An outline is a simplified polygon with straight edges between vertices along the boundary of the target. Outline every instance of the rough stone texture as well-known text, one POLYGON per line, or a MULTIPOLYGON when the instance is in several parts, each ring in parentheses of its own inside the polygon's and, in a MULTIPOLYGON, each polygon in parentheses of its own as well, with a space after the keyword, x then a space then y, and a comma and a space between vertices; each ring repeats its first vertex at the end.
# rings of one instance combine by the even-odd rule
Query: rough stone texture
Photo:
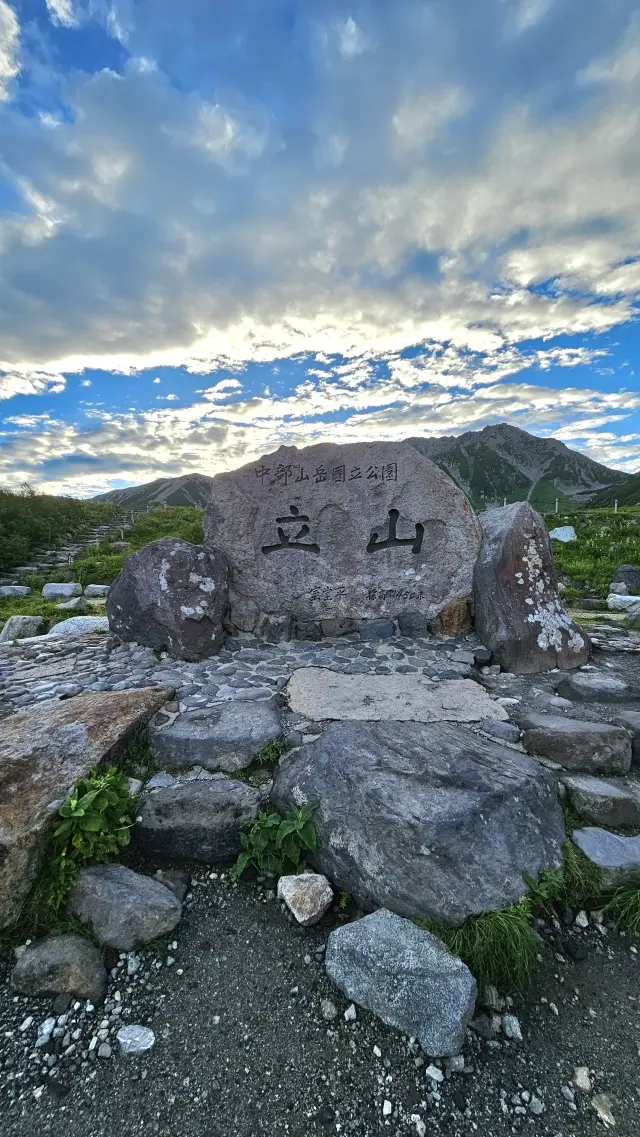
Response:
POLYGON ((226 557, 218 551, 168 537, 151 543, 128 557, 119 576, 109 590, 107 608, 110 629, 123 640, 136 642, 158 650, 166 650, 178 658, 194 661, 211 656, 221 648, 225 636, 223 621, 228 611, 228 589, 229 571, 226 557))
POLYGON ((632 611, 638 602, 638 598, 633 595, 614 593, 613 592, 608 595, 606 604, 609 611, 621 611, 625 612, 632 611))
POLYGON ((395 633, 395 625, 394 621, 387 619, 377 619, 371 620, 361 621, 358 626, 358 630, 361 640, 365 642, 380 640, 393 636, 395 633))
POLYGON ((475 980, 464 963, 450 953, 436 937, 388 911, 382 910, 335 930, 329 936, 326 955, 326 968, 330 977, 350 999, 374 1013, 387 1024, 418 1040, 426 1054, 436 1057, 459 1054, 465 1039, 466 1028, 472 1016, 477 992, 475 980))
POLYGON ((560 668, 575 668, 588 661, 590 644, 585 632, 576 626, 562 605, 555 582, 553 561, 548 534, 542 518, 528 503, 517 503, 506 507, 489 510, 481 515, 483 538, 474 576, 474 612, 476 633, 505 670, 521 674, 560 668))
POLYGON ((635 602, 628 607, 627 609, 625 618, 623 622, 624 627, 631 630, 640 631, 640 599, 635 598, 635 602))
POLYGON ((632 765, 640 767, 640 711, 625 711, 614 719, 615 724, 629 731, 632 741, 632 765))
POLYGON ((592 825, 610 827, 640 827, 640 782, 636 779, 605 779, 582 775, 573 775, 562 779, 567 791, 569 800, 574 810, 587 822, 592 825))
POLYGON ((19 615, 15 615, 8 618, 0 634, 0 642, 7 642, 40 634, 44 626, 44 618, 37 616, 19 615))
POLYGON ((629 594, 629 590, 627 584, 622 582, 620 583, 611 583, 609 587, 609 593, 614 594, 627 596, 629 594))
POLYGON ((31 591, 30 587, 17 585, 4 585, 0 587, 0 599, 23 598, 29 595, 31 591))
POLYGON ((473 568, 479 545, 479 526, 466 496, 435 464, 420 455, 409 443, 376 442, 339 446, 327 443, 298 450, 285 447, 239 470, 215 476, 205 522, 205 544, 225 550, 230 560, 234 594, 254 601, 263 613, 293 616, 303 620, 392 617, 410 608, 432 617, 449 604, 470 594, 473 568))
POLYGON ((172 891, 156 880, 135 872, 120 864, 99 864, 81 869, 68 903, 70 912, 89 925, 98 942, 122 951, 130 951, 173 930, 181 918, 182 906, 172 891))
POLYGON ((298 923, 303 926, 310 926, 316 924, 324 915, 332 903, 333 899, 333 891, 326 877, 321 874, 308 873, 283 877, 278 880, 277 897, 283 901, 298 923))
POLYGON ((82 595, 82 586, 76 582, 52 582, 44 585, 42 589, 42 595, 43 599, 48 601, 59 600, 66 600, 82 595))
POLYGON ((624 583, 631 591, 640 593, 640 566, 636 565, 629 565, 625 564, 618 567, 612 577, 611 583, 624 583))
POLYGON ((66 994, 79 999, 87 999, 95 1004, 101 1002, 107 991, 107 975, 100 950, 88 940, 78 935, 64 934, 45 938, 30 944, 21 955, 11 974, 11 984, 16 991, 26 995, 35 996, 66 994))
POLYGON ((240 703, 228 701, 209 708, 192 712, 164 725, 162 712, 156 716, 149 728, 149 743, 152 755, 159 768, 202 766, 206 770, 232 772, 245 768, 254 760, 265 744, 278 738, 281 733, 280 718, 276 708, 264 702, 240 703))
POLYGON ((491 718, 487 718, 480 723, 481 729, 494 738, 514 744, 519 742, 521 733, 520 728, 516 725, 510 722, 501 721, 491 718))
POLYGON ((192 859, 207 863, 235 858, 241 851, 240 830, 256 817, 265 799, 264 791, 256 789, 243 782, 224 775, 217 775, 205 780, 178 782, 166 788, 143 794, 139 808, 140 819, 134 830, 134 837, 139 848, 147 854, 168 859, 192 859))
POLYGON ((121 1027, 118 1031, 116 1037, 120 1050, 120 1054, 125 1057, 139 1056, 149 1052, 155 1044, 155 1034, 150 1028, 142 1025, 132 1024, 121 1027))
POLYGON ((441 612, 434 618, 428 621, 429 631, 436 635, 454 636, 467 634, 471 629, 470 600, 467 598, 455 601, 445 606, 441 612))
POLYGON ((109 624, 106 616, 80 615, 56 623, 48 632, 48 636, 68 635, 70 636, 85 635, 92 632, 109 632, 109 624))
POLYGON ((340 720, 439 722, 478 722, 486 718, 507 719, 507 712, 474 680, 457 679, 442 683, 434 683, 426 676, 419 674, 385 675, 344 675, 325 668, 306 667, 295 670, 286 688, 291 710, 315 721, 340 720))
POLYGON ((55 817, 54 804, 68 795, 77 779, 86 775, 91 766, 116 760, 139 727, 143 726, 172 692, 165 689, 149 688, 113 693, 90 693, 65 701, 50 701, 3 719, 0 743, 0 928, 10 924, 16 916, 39 868, 42 849, 55 817))
POLYGON ((84 596, 92 599, 107 597, 110 585, 90 584, 84 588, 84 596))
POLYGON ((614 677, 603 673, 582 672, 573 675, 564 677, 557 688, 557 695, 568 699, 589 702, 597 702, 624 701, 630 698, 632 694, 628 684, 614 677))
POLYGON ((420 637, 425 636, 427 632, 427 620, 423 613, 412 611, 400 612, 397 619, 401 636, 420 637))
POLYGON ((240 597, 232 600, 229 615, 229 621, 232 626, 239 631, 248 632, 252 632, 256 627, 260 614, 258 607, 253 601, 240 597))
POLYGON ((357 626, 356 621, 350 618, 333 618, 321 620, 321 628, 324 635, 328 638, 337 638, 352 634, 357 630, 357 626))
POLYGON ((626 774, 631 766, 631 741, 628 731, 620 727, 604 723, 577 720, 549 714, 529 713, 519 720, 523 733, 522 741, 526 752, 547 758, 568 769, 593 774, 611 773, 626 774))
POLYGON ((556 540, 562 543, 568 543, 577 540, 577 536, 573 526, 566 525, 555 528, 549 532, 550 539, 556 540))
POLYGON ((640 836, 621 836, 597 827, 588 827, 573 831, 572 839, 577 846, 601 872, 603 889, 614 889, 625 884, 640 885, 640 836))
POLYGON ((560 865, 564 826, 553 778, 539 764, 527 756, 454 725, 405 722, 331 724, 321 737, 282 758, 271 795, 273 802, 282 812, 294 804, 316 803, 315 822, 321 849, 310 858, 317 870, 325 873, 337 888, 348 890, 364 910, 383 905, 403 915, 429 917, 454 926, 472 915, 505 906, 526 892, 522 871, 536 875, 543 867, 560 865))
POLYGON ((78 614, 85 614, 88 612, 89 606, 83 595, 55 605, 57 609, 78 614))

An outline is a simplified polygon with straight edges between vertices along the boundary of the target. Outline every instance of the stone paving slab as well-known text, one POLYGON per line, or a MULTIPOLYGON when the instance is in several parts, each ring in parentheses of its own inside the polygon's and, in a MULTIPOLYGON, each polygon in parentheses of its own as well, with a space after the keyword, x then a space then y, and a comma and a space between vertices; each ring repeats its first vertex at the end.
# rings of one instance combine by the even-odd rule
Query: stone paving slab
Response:
POLYGON ((419 674, 369 675, 350 675, 340 674, 325 668, 307 667, 295 670, 286 689, 292 711, 302 714, 313 721, 335 720, 436 722, 441 721, 464 723, 481 721, 487 718, 506 720, 508 716, 504 708, 490 697, 482 686, 472 680, 447 680, 436 683, 426 676, 419 674))

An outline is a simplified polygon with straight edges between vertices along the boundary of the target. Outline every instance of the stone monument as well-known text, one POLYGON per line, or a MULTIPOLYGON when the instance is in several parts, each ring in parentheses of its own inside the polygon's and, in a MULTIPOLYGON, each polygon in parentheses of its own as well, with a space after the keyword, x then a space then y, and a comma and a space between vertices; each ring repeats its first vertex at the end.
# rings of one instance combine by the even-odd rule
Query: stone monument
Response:
POLYGON ((343 445, 321 444, 301 449, 285 447, 237 470, 215 476, 205 521, 205 546, 225 552, 230 564, 231 628, 249 632, 269 621, 282 621, 282 637, 288 636, 292 624, 318 628, 321 621, 394 619, 404 612, 415 612, 430 620, 449 607, 465 601, 471 595, 474 564, 480 547, 480 526, 465 495, 446 474, 407 443, 375 442, 343 445))

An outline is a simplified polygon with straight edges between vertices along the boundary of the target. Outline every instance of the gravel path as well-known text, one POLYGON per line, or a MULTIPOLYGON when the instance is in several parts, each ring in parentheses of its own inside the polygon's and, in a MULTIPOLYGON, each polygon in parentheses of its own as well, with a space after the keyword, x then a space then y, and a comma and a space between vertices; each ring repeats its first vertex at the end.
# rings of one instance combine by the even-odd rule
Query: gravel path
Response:
POLYGON ((175 942, 133 957, 131 978, 124 958, 112 980, 104 1008, 72 1011, 63 1029, 83 1031, 75 1056, 54 1060, 33 1049, 38 1024, 51 1013, 51 1001, 12 996, 3 973, 0 991, 0 1096, 3 1137, 32 1137, 34 1132, 71 1137, 182 1133, 191 1137, 250 1137, 261 1132, 299 1137, 316 1134, 481 1135, 499 1137, 526 1132, 546 1137, 595 1137, 605 1129, 593 1106, 598 1094, 608 1094, 619 1137, 637 1137, 640 1114, 640 956, 629 938, 596 928, 542 929, 549 942, 541 975, 529 997, 514 1002, 524 1041, 483 1040, 470 1033, 464 1052, 465 1072, 450 1073, 442 1061, 444 1079, 439 1085, 425 1073, 429 1062, 416 1045, 359 1008, 354 1022, 344 1021, 347 1002, 326 977, 321 953, 337 914, 307 931, 293 926, 273 895, 248 882, 235 887, 228 879, 201 873, 196 879, 175 942), (156 1034, 156 1046, 145 1059, 118 1058, 113 1033, 121 1021, 149 1024, 156 1034), (81 1054, 103 1021, 114 1049, 110 1058, 81 1054), (592 1092, 569 1089, 575 1066, 589 1066, 592 1092), (20 1030, 29 1015, 34 1022, 20 1030))

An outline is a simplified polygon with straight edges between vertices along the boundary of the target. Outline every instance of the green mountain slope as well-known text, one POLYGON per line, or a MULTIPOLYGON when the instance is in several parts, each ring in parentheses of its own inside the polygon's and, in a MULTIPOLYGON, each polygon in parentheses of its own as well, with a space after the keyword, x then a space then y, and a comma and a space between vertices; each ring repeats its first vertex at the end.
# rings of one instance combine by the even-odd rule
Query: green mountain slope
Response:
POLYGON ((589 502, 597 492, 627 483, 628 476, 619 471, 608 468, 571 449, 556 439, 541 438, 505 423, 453 437, 408 439, 416 448, 446 471, 465 491, 476 508, 481 509, 508 501, 529 500, 538 510, 547 511, 554 509, 556 497, 561 508, 589 502))
POLYGON ((613 507, 617 499, 619 506, 627 506, 640 505, 640 472, 628 477, 626 481, 615 487, 601 491, 590 501, 590 506, 594 508, 607 507, 613 507))

